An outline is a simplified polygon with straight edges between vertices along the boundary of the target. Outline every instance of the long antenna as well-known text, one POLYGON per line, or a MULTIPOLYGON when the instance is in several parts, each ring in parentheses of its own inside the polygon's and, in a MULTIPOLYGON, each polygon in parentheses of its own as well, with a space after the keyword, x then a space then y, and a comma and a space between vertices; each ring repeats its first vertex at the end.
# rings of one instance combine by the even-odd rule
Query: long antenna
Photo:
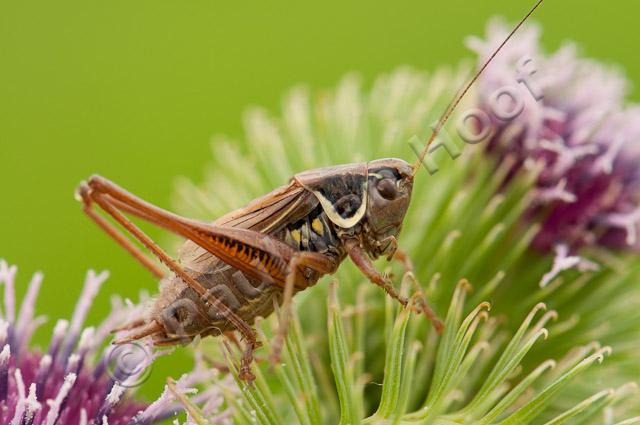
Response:
POLYGON ((544 0, 538 0, 536 3, 514 28, 500 45, 491 55, 475 75, 457 95, 448 106, 436 125, 426 145, 421 152, 417 160, 412 166, 413 170, 412 177, 415 176, 419 168, 428 152, 430 146, 437 137, 445 124, 461 101, 473 85, 500 51, 509 41, 525 22, 541 4, 544 0))

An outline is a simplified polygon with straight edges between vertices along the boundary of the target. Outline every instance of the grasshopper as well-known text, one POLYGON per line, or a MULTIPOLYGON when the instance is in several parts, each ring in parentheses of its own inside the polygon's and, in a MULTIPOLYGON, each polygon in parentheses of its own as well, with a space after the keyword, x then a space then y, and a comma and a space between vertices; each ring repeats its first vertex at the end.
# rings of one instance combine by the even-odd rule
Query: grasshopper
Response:
MULTIPOLYGON (((212 222, 199 221, 177 215, 144 201, 103 177, 93 176, 79 186, 76 193, 86 214, 161 281, 160 293, 147 313, 118 329, 129 333, 114 342, 120 344, 150 337, 156 345, 187 344, 197 336, 217 336, 238 331, 246 342, 238 375, 247 382, 256 379, 251 370, 255 350, 260 346, 253 324, 257 316, 267 317, 280 304, 280 325, 273 342, 272 361, 278 361, 287 329, 293 295, 315 284, 322 276, 334 273, 347 256, 367 278, 404 306, 410 302, 396 290, 389 277, 377 271, 372 261, 382 256, 401 260, 410 269, 410 258, 398 247, 398 238, 411 198, 414 180, 431 144, 464 96, 493 59, 542 1, 538 1, 449 105, 433 130, 431 137, 413 165, 401 159, 389 158, 304 171, 292 177, 289 183, 212 222), (126 216, 144 220, 185 238, 177 260, 171 257, 126 216), (168 274, 115 225, 115 221, 154 255, 172 273, 168 274), (109 216, 112 220, 97 212, 96 206, 109 216)), ((418 304, 440 332, 443 326, 423 298, 418 304)))

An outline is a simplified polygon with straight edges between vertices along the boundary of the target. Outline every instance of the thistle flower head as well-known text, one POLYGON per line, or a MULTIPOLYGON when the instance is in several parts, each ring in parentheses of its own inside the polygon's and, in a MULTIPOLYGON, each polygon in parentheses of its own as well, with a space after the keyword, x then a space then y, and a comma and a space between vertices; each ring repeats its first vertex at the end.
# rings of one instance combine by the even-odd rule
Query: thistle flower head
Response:
MULTIPOLYGON (((258 373, 257 385, 249 387, 240 381, 233 362, 230 367, 242 391, 229 392, 229 382, 218 382, 215 386, 222 394, 235 423, 367 423, 424 423, 525 424, 550 414, 553 419, 550 423, 564 423, 569 418, 594 419, 602 407, 610 408, 630 398, 634 386, 630 384, 597 392, 563 411, 554 412, 552 397, 578 376, 611 355, 611 348, 592 343, 568 353, 558 361, 546 359, 524 374, 521 361, 538 345, 544 345, 549 333, 547 326, 558 317, 554 311, 545 312, 546 306, 540 302, 533 307, 510 340, 506 341, 499 322, 489 315, 490 303, 483 302, 465 314, 465 299, 471 285, 464 281, 456 286, 446 317, 446 327, 443 336, 435 336, 432 328, 405 309, 396 314, 389 302, 383 314, 388 325, 381 329, 385 341, 379 350, 362 350, 372 329, 372 313, 382 313, 367 307, 376 306, 370 286, 362 284, 356 305, 341 307, 333 282, 327 303, 327 340, 331 361, 331 371, 314 356, 304 340, 296 317, 282 362, 270 372, 258 373), (364 373, 365 364, 380 360, 384 369, 383 376, 364 373), (380 382, 380 399, 371 406, 366 396, 380 382), (335 378, 336 392, 316 376, 331 376, 335 378)), ((229 419, 191 406, 198 423, 223 424, 229 419)), ((626 423, 638 423, 640 417, 626 423)), ((227 356, 233 356, 226 345, 227 356)))
MULTIPOLYGON (((640 223, 640 172, 637 166, 640 155, 640 106, 625 106, 625 96, 628 91, 627 81, 618 69, 579 56, 575 44, 567 43, 552 55, 545 55, 539 45, 540 32, 537 26, 529 25, 499 53, 478 83, 478 103, 492 119, 493 130, 487 150, 498 158, 515 160, 515 169, 537 161, 545 163, 537 181, 539 192, 538 205, 530 210, 532 214, 544 211, 544 223, 533 244, 545 250, 564 242, 572 247, 595 243, 619 248, 640 246, 637 235, 640 223), (496 110, 521 112, 505 118, 495 114, 496 110)), ((488 27, 485 39, 471 38, 468 44, 479 56, 480 63, 484 62, 506 36, 509 28, 500 21, 492 21, 488 27)))
POLYGON ((21 425, 87 424, 114 425, 148 425, 156 423, 182 410, 171 395, 149 406, 130 397, 133 388, 145 380, 151 362, 158 354, 152 354, 148 347, 139 345, 124 347, 103 346, 111 331, 132 309, 141 307, 123 306, 116 298, 114 312, 98 327, 84 327, 85 318, 102 284, 108 276, 107 272, 88 272, 82 293, 77 303, 71 320, 60 320, 56 323, 48 349, 44 353, 30 347, 32 334, 46 319, 35 315, 35 306, 43 276, 39 272, 33 276, 20 309, 16 308, 15 288, 17 268, 0 259, 0 284, 4 284, 4 307, 0 315, 0 424, 21 425))

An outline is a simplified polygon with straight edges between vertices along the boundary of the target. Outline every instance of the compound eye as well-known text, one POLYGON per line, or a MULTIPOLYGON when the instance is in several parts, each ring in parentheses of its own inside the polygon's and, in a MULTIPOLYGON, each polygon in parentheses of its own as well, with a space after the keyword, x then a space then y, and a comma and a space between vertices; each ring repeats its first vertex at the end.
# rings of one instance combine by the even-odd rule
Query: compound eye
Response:
POLYGON ((384 178, 379 180, 376 187, 379 193, 383 198, 388 200, 392 200, 396 198, 398 193, 397 190, 396 185, 394 180, 389 178, 384 178))

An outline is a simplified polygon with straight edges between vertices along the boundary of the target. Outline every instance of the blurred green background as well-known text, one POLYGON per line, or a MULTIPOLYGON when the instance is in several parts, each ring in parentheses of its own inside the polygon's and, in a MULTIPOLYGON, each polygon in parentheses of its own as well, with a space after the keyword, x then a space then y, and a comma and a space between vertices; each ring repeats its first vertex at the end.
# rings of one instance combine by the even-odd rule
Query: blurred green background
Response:
MULTIPOLYGON (((155 292, 157 282, 83 215, 72 195, 78 182, 93 173, 103 174, 150 201, 167 208, 175 177, 182 175, 198 180, 210 156, 209 139, 215 132, 241 136, 243 111, 250 105, 260 105, 277 112, 282 94, 294 84, 303 83, 318 89, 334 85, 345 72, 358 71, 366 81, 403 63, 426 69, 472 57, 463 44, 464 36, 482 33, 490 16, 502 15, 514 22, 532 5, 533 0, 350 2, 326 1, 319 5, 286 2, 142 1, 4 1, 0 2, 0 180, 2 187, 0 214, 0 257, 20 266, 18 294, 22 295, 31 273, 39 269, 46 273, 38 311, 54 318, 70 316, 88 267, 112 271, 95 304, 88 321, 94 325, 109 309, 109 297, 113 292, 135 299, 141 287, 155 292)), ((545 46, 555 48, 565 39, 577 40, 587 55, 623 66, 633 83, 640 82, 640 59, 637 54, 639 2, 624 0, 606 2, 591 0, 547 0, 534 19, 543 24, 545 46)), ((185 353, 163 359, 143 392, 155 396, 167 373, 176 376, 189 367, 185 353)), ((51 322, 36 335, 40 343, 48 341, 51 322)))

